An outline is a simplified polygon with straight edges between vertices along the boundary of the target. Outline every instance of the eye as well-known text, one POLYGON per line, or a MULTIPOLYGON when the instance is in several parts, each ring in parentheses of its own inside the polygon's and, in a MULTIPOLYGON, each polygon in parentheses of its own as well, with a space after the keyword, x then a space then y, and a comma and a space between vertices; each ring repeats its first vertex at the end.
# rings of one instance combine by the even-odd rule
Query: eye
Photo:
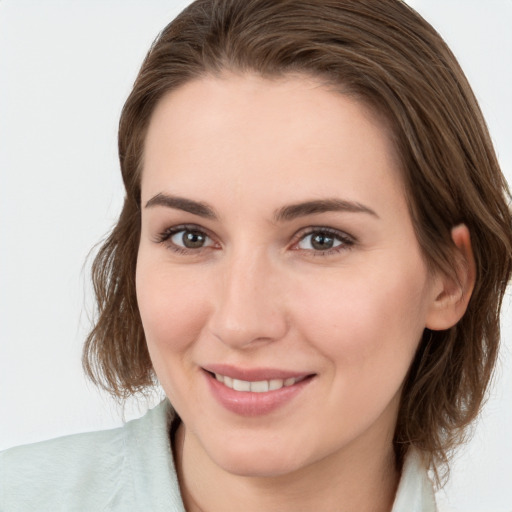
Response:
POLYGON ((180 253, 198 252, 202 249, 215 246, 216 244, 206 232, 198 227, 194 226, 185 226, 184 225, 172 227, 167 229, 158 236, 155 241, 166 245, 170 249, 180 253))
POLYGON ((354 245, 354 241, 352 237, 342 232, 328 228, 319 228, 311 230, 300 238, 295 247, 300 250, 312 251, 320 253, 336 252, 340 250, 347 249, 354 245))
POLYGON ((169 240, 175 245, 179 247, 183 247, 189 249, 198 249, 206 246, 213 245, 212 241, 205 233, 200 231, 196 229, 183 229, 176 232, 169 237, 169 240))

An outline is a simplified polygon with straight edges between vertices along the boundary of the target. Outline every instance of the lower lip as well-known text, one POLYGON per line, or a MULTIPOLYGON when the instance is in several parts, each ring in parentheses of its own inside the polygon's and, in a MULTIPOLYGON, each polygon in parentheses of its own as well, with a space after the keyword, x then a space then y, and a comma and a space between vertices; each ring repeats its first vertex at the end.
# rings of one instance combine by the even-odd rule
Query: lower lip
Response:
POLYGON ((261 393, 236 391, 226 386, 209 373, 204 372, 211 391, 218 402, 229 411, 242 416, 258 416, 268 414, 287 404, 311 383, 313 378, 309 377, 291 386, 283 387, 279 389, 261 393))

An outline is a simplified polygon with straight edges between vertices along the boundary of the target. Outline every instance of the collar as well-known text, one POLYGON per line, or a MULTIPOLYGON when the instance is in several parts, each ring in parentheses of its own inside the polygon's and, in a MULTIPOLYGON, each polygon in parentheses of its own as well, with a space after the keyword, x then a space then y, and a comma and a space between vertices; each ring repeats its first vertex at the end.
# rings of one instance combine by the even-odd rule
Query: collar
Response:
POLYGON ((437 512, 433 484, 429 477, 420 452, 414 448, 410 448, 407 453, 402 471, 402 475, 399 484, 393 507, 391 512, 437 512))

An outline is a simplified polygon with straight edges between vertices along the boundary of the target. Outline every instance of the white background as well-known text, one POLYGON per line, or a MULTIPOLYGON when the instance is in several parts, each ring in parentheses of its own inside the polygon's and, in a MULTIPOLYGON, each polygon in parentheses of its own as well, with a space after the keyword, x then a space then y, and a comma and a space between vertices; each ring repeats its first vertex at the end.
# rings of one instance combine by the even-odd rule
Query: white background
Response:
MULTIPOLYGON (((119 426, 123 410, 84 381, 80 364, 81 347, 89 325, 91 298, 86 259, 89 252, 113 224, 120 209, 123 194, 116 156, 116 128, 121 108, 145 54, 154 37, 189 1, 135 0, 0 0, 0 449, 70 433, 119 426)), ((409 0, 436 27, 454 50, 474 87, 491 130, 504 172, 512 183, 512 0, 409 0)), ((492 394, 470 444, 460 451, 453 465, 452 478, 438 498, 442 512, 512 512, 512 299, 507 295, 503 316, 504 344, 492 394)), ((141 414, 148 405, 130 403, 124 412, 127 418, 141 414)))

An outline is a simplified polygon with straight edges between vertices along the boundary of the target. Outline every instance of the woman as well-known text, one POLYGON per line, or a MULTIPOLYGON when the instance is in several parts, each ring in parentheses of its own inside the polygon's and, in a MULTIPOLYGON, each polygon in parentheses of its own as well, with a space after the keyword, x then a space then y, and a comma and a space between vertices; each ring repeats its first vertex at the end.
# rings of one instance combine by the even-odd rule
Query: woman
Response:
POLYGON ((478 106, 453 56, 433 29, 401 2, 281 2, 229 0, 196 2, 165 29, 148 54, 121 117, 118 148, 127 197, 118 223, 97 257, 94 272, 100 316, 84 347, 84 366, 93 380, 121 398, 143 390, 158 379, 170 400, 136 421, 119 430, 72 437, 4 453, 1 463, 5 470, 0 501, 6 510, 21 503, 54 510, 58 502, 78 509, 225 510, 435 510, 427 467, 442 471, 447 455, 478 411, 494 364, 499 334, 499 308, 511 270, 511 224, 506 185, 498 167, 478 106))

